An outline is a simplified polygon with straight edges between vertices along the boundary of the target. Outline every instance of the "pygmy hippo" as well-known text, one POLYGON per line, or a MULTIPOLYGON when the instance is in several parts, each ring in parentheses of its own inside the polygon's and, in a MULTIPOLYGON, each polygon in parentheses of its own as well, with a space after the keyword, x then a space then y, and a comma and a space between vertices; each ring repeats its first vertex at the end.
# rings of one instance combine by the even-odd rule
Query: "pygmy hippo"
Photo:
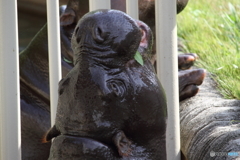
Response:
POLYGON ((73 34, 72 41, 72 47, 74 54, 74 68, 59 82, 59 98, 55 125, 51 129, 46 136, 46 141, 56 137, 52 142, 49 160, 72 159, 159 159, 166 160, 166 144, 165 139, 167 112, 167 106, 164 91, 155 73, 153 66, 150 61, 151 57, 151 36, 150 29, 143 22, 134 20, 123 12, 115 10, 98 10, 87 14, 78 22, 73 34), (134 58, 136 53, 142 55, 143 64, 138 63, 134 58))
MULTIPOLYGON (((51 143, 41 143, 41 139, 44 134, 50 127, 50 116, 49 112, 50 108, 49 89, 48 53, 47 34, 47 26, 45 25, 33 39, 26 49, 20 54, 20 60, 21 106, 22 154, 22 160, 34 159, 37 160, 48 159, 51 143)), ((67 8, 63 7, 60 21, 61 23, 61 50, 62 74, 64 78, 73 66, 72 62, 73 56, 70 40, 72 36, 72 33, 78 21, 84 14, 88 12, 88 0, 69 0, 67 8)), ((197 70, 184 70, 179 71, 179 88, 180 100, 190 97, 196 94, 198 90, 197 85, 200 85, 204 77, 203 71, 199 69, 197 70)), ((153 23, 154 21, 154 5, 153 1, 140 0, 139 2, 140 12, 139 12, 141 20, 146 22, 151 19, 153 23), (144 2, 148 2, 145 6, 144 2), (141 15, 147 15, 144 17, 141 15)), ((179 56, 179 69, 186 69, 190 67, 196 59, 196 55, 192 54, 179 56)), ((112 8, 121 9, 120 6, 124 6, 125 0, 111 0, 112 8)), ((181 2, 188 2, 185 0, 178 0, 177 5, 181 2)), ((151 24, 155 27, 155 23, 151 24)))

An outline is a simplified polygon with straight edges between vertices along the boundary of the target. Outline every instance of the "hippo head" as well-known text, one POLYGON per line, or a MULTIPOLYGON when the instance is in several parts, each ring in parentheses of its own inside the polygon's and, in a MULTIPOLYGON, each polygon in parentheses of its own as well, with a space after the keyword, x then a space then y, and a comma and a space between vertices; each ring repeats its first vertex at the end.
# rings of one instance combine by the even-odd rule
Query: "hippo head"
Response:
POLYGON ((142 34, 141 30, 138 25, 136 21, 123 12, 115 10, 96 10, 98 11, 91 12, 82 17, 82 18, 78 23, 73 33, 72 40, 72 48, 74 52, 74 64, 78 63, 80 57, 85 54, 92 54, 90 56, 97 61, 110 66, 124 66, 125 63, 133 58, 139 46, 141 40, 142 34), (118 13, 121 12, 121 14, 118 13))

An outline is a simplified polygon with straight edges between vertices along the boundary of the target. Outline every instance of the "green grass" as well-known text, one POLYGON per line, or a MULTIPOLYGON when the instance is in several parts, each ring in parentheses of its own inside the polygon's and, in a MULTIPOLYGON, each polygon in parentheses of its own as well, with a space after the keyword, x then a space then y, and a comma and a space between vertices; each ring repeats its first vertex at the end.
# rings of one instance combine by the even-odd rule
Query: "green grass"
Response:
POLYGON ((196 66, 207 69, 211 73, 218 84, 218 87, 220 91, 225 98, 236 99, 240 99, 240 5, 239 0, 228 0, 230 1, 222 0, 190 0, 187 6, 184 11, 177 16, 178 32, 178 36, 184 39, 184 43, 186 46, 186 52, 198 53, 199 59, 196 64, 196 66))

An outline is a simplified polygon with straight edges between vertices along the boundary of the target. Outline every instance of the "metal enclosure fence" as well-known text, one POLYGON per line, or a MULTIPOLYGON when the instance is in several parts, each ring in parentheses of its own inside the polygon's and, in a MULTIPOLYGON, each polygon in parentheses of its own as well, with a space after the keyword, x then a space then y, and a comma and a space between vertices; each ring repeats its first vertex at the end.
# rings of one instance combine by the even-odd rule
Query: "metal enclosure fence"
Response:
MULTIPOLYGON (((21 141, 20 104, 19 67, 18 69, 19 64, 17 18, 17 0, 0 0, 0 160, 21 160, 21 141)), ((155 0, 156 28, 157 64, 158 76, 166 92, 168 108, 167 146, 167 160, 180 160, 180 141, 179 118, 178 72, 177 65, 177 56, 176 13, 176 0, 155 0)), ((52 124, 54 122, 57 104, 57 92, 58 88, 57 84, 61 77, 60 47, 59 14, 59 7, 58 0, 47 0, 48 24, 48 29, 50 76, 51 117, 52 124)), ((138 0, 126 0, 126 10, 129 15, 138 20, 138 0)), ((90 10, 101 9, 110 9, 110 0, 89 0, 90 10)))

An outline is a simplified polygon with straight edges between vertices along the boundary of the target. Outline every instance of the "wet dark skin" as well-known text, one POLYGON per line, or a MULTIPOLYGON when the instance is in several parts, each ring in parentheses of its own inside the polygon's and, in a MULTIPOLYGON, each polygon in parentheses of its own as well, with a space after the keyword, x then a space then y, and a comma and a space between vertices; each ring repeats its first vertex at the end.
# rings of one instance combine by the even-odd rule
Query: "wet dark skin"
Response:
MULTIPOLYGON (((166 149, 165 138, 167 109, 165 95, 162 87, 156 76, 155 72, 147 53, 143 52, 144 66, 141 65, 133 58, 137 50, 144 51, 141 47, 149 47, 145 42, 146 36, 145 32, 148 30, 142 22, 136 21, 122 12, 113 10, 103 10, 89 13, 82 18, 77 25, 72 37, 72 46, 74 53, 74 67, 59 84, 59 100, 55 124, 47 136, 48 140, 59 134, 54 140, 52 145, 49 159, 81 159, 78 154, 82 152, 69 154, 67 149, 64 151, 59 147, 61 139, 77 139, 72 143, 78 148, 82 146, 77 144, 99 142, 113 153, 105 155, 100 154, 98 158, 107 159, 118 159, 125 158, 132 159, 136 158, 149 159, 156 159, 159 157, 166 160, 166 149), (86 140, 81 142, 82 138, 86 140)), ((96 145, 96 153, 101 151, 101 144, 98 148, 96 145)), ((92 158, 89 156, 83 155, 84 158, 92 158)), ((65 146, 68 143, 64 142, 65 146)))
MULTIPOLYGON (((49 96, 49 80, 48 61, 47 26, 45 25, 33 39, 29 45, 24 51, 20 53, 20 65, 21 109, 21 125, 22 147, 22 159, 32 159, 39 160, 46 159, 49 155, 49 151, 51 143, 42 143, 42 137, 50 127, 50 120, 49 107, 50 103, 49 96)), ((70 39, 71 39, 73 31, 78 21, 84 14, 88 12, 88 0, 70 0, 68 3, 67 8, 61 9, 62 10, 60 22, 61 22, 60 28, 61 34, 61 52, 62 74, 64 78, 73 66, 73 56, 70 39)), ((197 85, 200 85, 199 80, 203 80, 204 77, 201 70, 189 70, 179 72, 179 88, 183 88, 180 91, 180 101, 196 94, 198 90, 197 85), (196 74, 190 74, 192 71, 196 74), (199 74, 202 75, 199 79, 199 74)), ((196 56, 188 55, 178 56, 179 62, 179 69, 190 67, 196 59, 196 56)), ((144 0, 141 0, 139 5, 141 10, 146 10, 145 12, 140 12, 140 18, 143 13, 149 15, 142 18, 143 21, 145 21, 153 16, 151 10, 147 10, 149 8, 153 6, 150 0, 148 5, 144 5, 144 0)), ((124 10, 125 0, 113 0, 111 7, 117 9, 124 10)), ((183 1, 178 1, 177 4, 178 5, 183 1)))

